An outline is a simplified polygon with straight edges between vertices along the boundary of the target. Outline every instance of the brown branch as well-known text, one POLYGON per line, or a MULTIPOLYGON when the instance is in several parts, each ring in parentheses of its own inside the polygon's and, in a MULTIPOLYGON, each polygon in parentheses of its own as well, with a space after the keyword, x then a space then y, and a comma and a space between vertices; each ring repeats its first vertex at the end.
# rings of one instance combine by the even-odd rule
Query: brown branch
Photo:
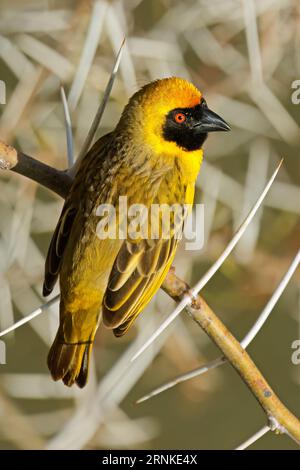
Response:
MULTIPOLYGON (((226 358, 237 371, 242 379, 256 398, 268 416, 270 429, 280 433, 287 433, 300 445, 300 422, 285 406, 276 395, 248 354, 236 339, 211 309, 200 295, 192 299, 191 305, 186 308, 187 311, 192 318, 207 334, 223 353, 226 358)), ((187 283, 176 276, 174 268, 171 268, 162 286, 163 290, 176 301, 182 300, 186 295, 190 295, 190 288, 187 283)))
MULTIPOLYGON (((282 403, 271 388, 248 354, 206 303, 202 297, 198 295, 186 309, 193 319, 208 335, 223 353, 226 358, 237 371, 245 383, 256 398, 266 413, 269 420, 270 429, 278 433, 288 433, 296 442, 300 443, 300 422, 282 403)), ((24 154, 5 144, 0 141, 0 169, 10 169, 36 181, 64 198, 69 192, 72 182, 72 177, 67 172, 57 170, 24 154)), ((183 296, 190 295, 189 285, 175 275, 174 269, 171 268, 162 286, 163 290, 176 301, 182 300, 183 296)))
POLYGON ((54 192, 63 198, 69 193, 73 180, 71 176, 65 171, 60 171, 17 150, 1 141, 0 142, 0 170, 10 170, 27 177, 35 181, 54 192))

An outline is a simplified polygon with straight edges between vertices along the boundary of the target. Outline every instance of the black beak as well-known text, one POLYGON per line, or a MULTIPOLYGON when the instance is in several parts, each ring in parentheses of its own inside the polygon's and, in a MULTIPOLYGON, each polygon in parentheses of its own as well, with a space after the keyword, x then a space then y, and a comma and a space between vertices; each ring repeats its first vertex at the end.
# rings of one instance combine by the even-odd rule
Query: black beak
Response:
POLYGON ((200 118, 198 123, 194 126, 196 129, 197 133, 204 133, 220 131, 227 131, 231 130, 230 126, 219 116, 208 108, 202 108, 201 118, 200 118))

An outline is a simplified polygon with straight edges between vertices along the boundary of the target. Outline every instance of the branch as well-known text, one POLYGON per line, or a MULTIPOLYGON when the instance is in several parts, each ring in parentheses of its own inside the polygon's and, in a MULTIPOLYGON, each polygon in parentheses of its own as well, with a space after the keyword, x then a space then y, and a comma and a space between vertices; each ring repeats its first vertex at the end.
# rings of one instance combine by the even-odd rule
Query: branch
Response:
POLYGON ((0 170, 10 170, 27 177, 33 180, 54 192, 63 198, 65 198, 69 192, 73 181, 73 178, 65 171, 58 170, 21 152, 1 141, 0 142, 0 170))
MULTIPOLYGON (((300 263, 300 249, 297 253, 283 277, 270 298, 258 317, 254 324, 243 339, 240 342, 241 346, 246 349, 261 329, 274 308, 300 263)), ((135 402, 138 404, 144 402, 153 397, 183 382, 199 376, 226 363, 227 362, 226 357, 222 356, 211 361, 200 367, 184 373, 163 384, 144 395, 135 402)))
POLYGON ((279 433, 286 433, 300 445, 300 422, 283 404, 276 395, 248 354, 236 339, 210 308, 206 303, 204 299, 199 295, 195 297, 191 296, 191 290, 187 283, 176 276, 174 269, 171 269, 168 274, 162 286, 163 290, 176 301, 181 301, 184 297, 189 296, 192 302, 185 308, 192 318, 207 334, 218 347, 230 363, 237 371, 242 379, 256 398, 267 415, 270 429, 279 433))
MULTIPOLYGON (((190 303, 185 306, 189 314, 193 319, 207 334, 219 348, 230 363, 234 367, 267 414, 270 429, 278 433, 286 433, 300 444, 300 422, 282 403, 271 388, 248 354, 206 303, 200 295, 191 294, 191 290, 187 283, 176 276, 172 268, 168 274, 162 286, 163 290, 176 301, 181 301, 189 297, 190 303)), ((18 151, 0 141, 0 169, 10 169, 34 180, 65 198, 69 191, 73 180, 66 172, 57 170, 18 151)))

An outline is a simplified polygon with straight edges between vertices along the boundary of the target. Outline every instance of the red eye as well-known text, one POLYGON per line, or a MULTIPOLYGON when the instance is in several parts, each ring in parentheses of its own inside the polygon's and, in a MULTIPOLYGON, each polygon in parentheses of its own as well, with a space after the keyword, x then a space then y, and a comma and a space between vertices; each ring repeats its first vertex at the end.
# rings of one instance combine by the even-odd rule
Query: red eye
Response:
POLYGON ((180 124, 184 122, 185 122, 186 118, 185 114, 183 113, 176 113, 175 116, 175 121, 180 124))

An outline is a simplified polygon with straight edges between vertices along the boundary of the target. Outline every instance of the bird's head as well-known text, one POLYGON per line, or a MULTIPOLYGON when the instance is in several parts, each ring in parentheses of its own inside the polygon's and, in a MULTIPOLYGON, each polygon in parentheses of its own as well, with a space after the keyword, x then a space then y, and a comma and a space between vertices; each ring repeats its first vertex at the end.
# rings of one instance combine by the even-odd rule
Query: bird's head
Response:
POLYGON ((139 133, 143 140, 149 144, 155 152, 175 154, 179 151, 188 152, 200 150, 209 132, 230 130, 229 125, 219 116, 209 109, 200 91, 192 84, 186 80, 179 78, 173 77, 155 81, 146 85, 132 97, 123 115, 139 133))

